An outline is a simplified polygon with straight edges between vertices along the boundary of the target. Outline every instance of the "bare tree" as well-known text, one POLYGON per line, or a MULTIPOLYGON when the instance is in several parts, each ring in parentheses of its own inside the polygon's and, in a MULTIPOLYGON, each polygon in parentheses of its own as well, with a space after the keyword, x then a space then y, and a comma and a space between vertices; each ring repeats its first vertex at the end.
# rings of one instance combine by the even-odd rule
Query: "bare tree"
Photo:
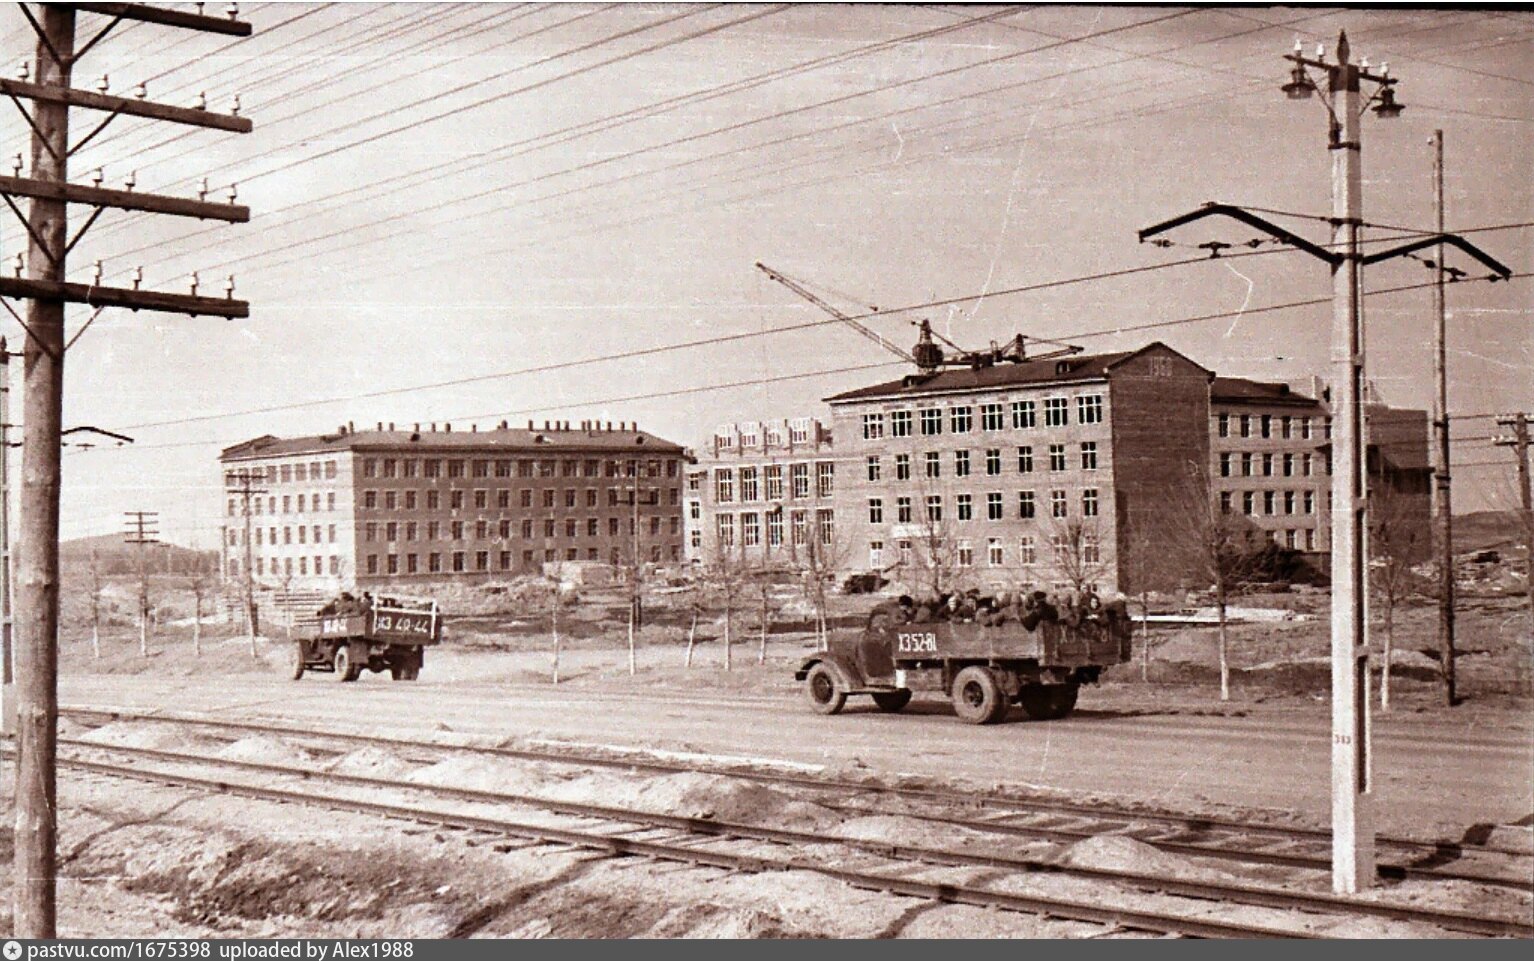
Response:
POLYGON ((695 573, 689 582, 687 592, 690 623, 687 638, 684 667, 691 669, 695 649, 697 626, 701 615, 707 607, 707 585, 705 580, 695 573))
POLYGON ((101 658, 100 637, 100 605, 102 590, 101 581, 102 577, 97 550, 93 545, 90 555, 91 596, 92 638, 93 657, 97 659, 101 658))
MULTIPOLYGON (((1148 683, 1150 658, 1149 609, 1149 595, 1156 585, 1164 583, 1162 575, 1175 570, 1175 561, 1169 560, 1164 552, 1132 549, 1118 552, 1118 567, 1122 580, 1120 588, 1136 597, 1141 613, 1140 635, 1141 639, 1140 664, 1141 681, 1148 683)), ((1147 535, 1144 525, 1132 514, 1124 528, 1124 538, 1132 545, 1147 535)))
POLYGON ((201 639, 203 602, 211 585, 211 572, 205 556, 199 552, 189 559, 190 570, 187 576, 187 582, 194 598, 194 615, 193 638, 194 656, 200 657, 202 653, 201 639))
POLYGON ((1394 612, 1398 603, 1411 588, 1411 566, 1424 557, 1430 543, 1426 517, 1420 509, 1421 498, 1414 499, 1400 491, 1387 480, 1372 478, 1369 500, 1369 583, 1382 617, 1383 639, 1380 702, 1382 711, 1389 711, 1393 649, 1394 612))
POLYGON ((797 516, 804 519, 790 524, 789 562, 798 569, 803 597, 813 608, 817 647, 823 651, 828 646, 827 615, 827 585, 846 564, 848 545, 836 528, 833 515, 829 510, 819 509, 812 515, 807 512, 797 516))
POLYGON ((548 585, 552 655, 551 660, 551 681, 556 686, 560 681, 561 639, 559 617, 562 604, 563 578, 562 563, 556 560, 543 566, 543 576, 548 585))
POLYGON ((1068 518, 1053 519, 1051 542, 1052 559, 1059 576, 1070 584, 1073 592, 1079 596, 1090 586, 1096 586, 1112 570, 1104 560, 1100 528, 1096 518, 1068 518))
POLYGON ((1218 652, 1220 676, 1220 699, 1227 702, 1230 697, 1227 610, 1230 597, 1238 584, 1259 567, 1264 536, 1235 511, 1236 505, 1211 496, 1208 466, 1194 463, 1183 480, 1165 492, 1169 501, 1175 505, 1169 530, 1180 541, 1179 552, 1187 558, 1199 580, 1211 586, 1218 620, 1218 652))
POLYGON ((735 544, 716 541, 708 555, 704 573, 710 596, 722 607, 725 618, 723 639, 724 651, 724 666, 727 671, 732 668, 732 655, 734 616, 747 586, 749 570, 743 558, 743 549, 735 544))

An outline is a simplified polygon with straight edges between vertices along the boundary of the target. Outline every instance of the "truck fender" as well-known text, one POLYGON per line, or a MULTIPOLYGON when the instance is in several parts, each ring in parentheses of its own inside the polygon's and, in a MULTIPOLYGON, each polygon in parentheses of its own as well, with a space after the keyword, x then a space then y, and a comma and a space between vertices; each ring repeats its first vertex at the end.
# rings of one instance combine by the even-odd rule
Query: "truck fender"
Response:
POLYGON ((857 670, 846 658, 831 652, 818 652, 805 658, 795 672, 795 679, 801 681, 805 680, 811 668, 820 663, 825 663, 835 674, 838 683, 844 691, 854 691, 862 687, 857 670))

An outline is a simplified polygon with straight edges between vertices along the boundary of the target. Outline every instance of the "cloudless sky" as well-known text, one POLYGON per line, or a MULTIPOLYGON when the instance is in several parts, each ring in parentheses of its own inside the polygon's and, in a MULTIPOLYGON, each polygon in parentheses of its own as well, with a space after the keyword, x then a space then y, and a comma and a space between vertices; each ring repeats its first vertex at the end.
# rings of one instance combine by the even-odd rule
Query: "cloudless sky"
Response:
MULTIPOLYGON (((1210 221, 1175 231, 1170 250, 1137 243, 1136 229, 1213 200, 1323 216, 1330 212, 1330 160, 1321 101, 1289 102, 1279 90, 1295 38, 1333 50, 1339 28, 1375 67, 1387 60, 1406 111, 1398 120, 1364 119, 1365 219, 1418 231, 1432 226, 1430 133, 1445 131, 1450 230, 1534 221, 1534 15, 1514 11, 1285 8, 242 3, 255 36, 238 41, 144 24, 119 26, 76 67, 75 85, 125 94, 146 80, 150 99, 227 111, 236 93, 256 132, 243 136, 119 118, 71 160, 74 181, 101 167, 108 187, 135 171, 139 190, 192 196, 205 175, 216 199, 235 181, 252 223, 231 225, 108 212, 72 253, 70 279, 88 280, 98 257, 109 285, 144 267, 144 287, 185 292, 191 270, 218 296, 229 273, 253 314, 241 322, 106 310, 67 357, 65 420, 132 434, 132 447, 65 450, 64 537, 120 531, 125 509, 159 510, 169 540, 215 547, 221 506, 218 449, 256 435, 320 433, 355 424, 622 419, 691 446, 724 421, 826 414, 821 397, 901 373, 894 357, 836 323, 541 373, 515 373, 530 367, 802 324, 824 316, 752 268, 758 259, 807 282, 848 310, 884 309, 1201 256, 1204 240, 1246 241, 1251 231, 1210 221), (367 393, 469 378, 467 383, 368 397, 367 393)), ((1020 332, 1112 351, 1159 339, 1223 374, 1301 382, 1329 372, 1329 305, 1240 314, 1258 307, 1330 296, 1327 267, 1293 251, 1213 261, 924 310, 955 342, 976 346, 1020 332), (1118 329, 1210 314, 1235 315, 1135 332, 1118 329)), ((1450 287, 1450 409, 1467 415, 1534 406, 1530 280, 1450 287)), ((1426 288, 1368 299, 1368 373, 1383 401, 1429 406, 1433 298, 1426 288)), ((1511 507, 1512 451, 1491 446, 1492 420, 1456 422, 1456 508, 1511 507)), ((1469 235, 1518 273, 1534 270, 1532 229, 1469 235)), ((1370 289, 1427 283, 1424 264, 1402 259, 1368 269, 1370 289)), ((0 50, 31 60, 31 32, 13 6, 0 11, 0 50)), ((913 341, 909 312, 866 321, 898 343, 913 341)), ((30 152, 25 121, 8 111, 2 153, 30 152)), ((0 229, 0 257, 11 257, 25 237, 9 214, 0 229)), ((1286 227, 1325 242, 1325 222, 1285 218, 1286 227)), ((74 112, 77 141, 102 115, 74 112)), ((81 13, 82 42, 108 21, 81 13)), ((70 307, 72 333, 90 314, 70 307)), ((13 346, 21 327, 1 314, 13 346)))

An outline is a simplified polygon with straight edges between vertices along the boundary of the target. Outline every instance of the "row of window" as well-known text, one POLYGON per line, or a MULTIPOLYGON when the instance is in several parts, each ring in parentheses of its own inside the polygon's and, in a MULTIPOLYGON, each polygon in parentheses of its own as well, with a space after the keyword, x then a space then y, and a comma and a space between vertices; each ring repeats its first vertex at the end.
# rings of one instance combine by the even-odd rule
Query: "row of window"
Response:
MULTIPOLYGON (((268 498, 254 497, 250 499, 252 515, 259 516, 266 512, 276 516, 279 512, 279 504, 283 514, 327 511, 336 511, 336 494, 332 492, 315 492, 311 494, 272 496, 268 498)), ((227 510, 229 516, 240 516, 242 498, 229 498, 227 510)))
MULTIPOLYGON (((989 521, 1000 521, 1006 519, 1005 499, 1003 492, 986 492, 985 497, 985 518, 989 521)), ((954 495, 955 516, 958 521, 970 521, 975 519, 975 496, 967 492, 954 495)), ((1097 487, 1080 490, 1080 514, 1084 517, 1095 517, 1099 515, 1100 499, 1097 487)), ((924 516, 927 522, 941 522, 944 518, 945 495, 931 494, 924 498, 924 516)), ((1021 519, 1035 519, 1038 507, 1034 491, 1017 491, 1017 517, 1021 519)), ((1052 518, 1064 518, 1069 516, 1069 496, 1065 490, 1050 490, 1049 495, 1049 511, 1052 518)), ((895 497, 894 522, 904 524, 912 523, 915 507, 912 496, 895 497)), ((882 497, 868 498, 868 516, 871 524, 885 524, 885 502, 882 497)))
MULTIPOLYGON (((587 561, 596 562, 601 560, 600 550, 594 547, 583 549, 569 547, 562 552, 555 548, 544 548, 541 552, 530 549, 521 550, 520 568, 513 564, 514 553, 508 549, 495 552, 480 550, 474 552, 456 551, 447 553, 367 555, 364 562, 367 575, 382 575, 485 572, 493 570, 506 571, 530 568, 540 561, 544 563, 587 561), (492 556, 499 564, 492 569, 492 556)), ((668 557, 672 561, 680 561, 680 548, 673 544, 666 550, 659 545, 652 545, 648 552, 649 560, 656 564, 668 557)), ((610 548, 607 562, 615 566, 631 561, 631 557, 619 548, 610 548)))
MULTIPOLYGON (((443 503, 442 490, 389 490, 364 490, 362 494, 362 509, 367 510, 415 510, 422 504, 426 510, 441 510, 443 503)), ((454 510, 465 509, 470 502, 478 510, 490 509, 493 495, 496 509, 511 509, 513 490, 502 488, 496 490, 478 489, 474 490, 454 489, 446 492, 448 508, 454 510)), ((543 488, 536 498, 543 508, 552 509, 562 504, 567 509, 576 509, 583 499, 585 508, 596 509, 601 499, 599 488, 585 488, 583 498, 580 490, 543 488)), ((636 492, 633 488, 607 487, 607 507, 633 507, 636 492)), ((637 495, 640 506, 660 506, 661 488, 638 489, 637 495)), ((524 488, 516 490, 519 508, 533 508, 535 500, 535 490, 524 488)), ((677 506, 680 502, 680 488, 665 488, 668 506, 677 506)))
MULTIPOLYGON (((1234 426, 1238 437, 1247 438, 1255 436, 1265 439, 1277 437, 1281 439, 1312 439, 1312 416, 1300 416, 1263 414, 1259 415, 1243 414, 1236 416, 1226 413, 1219 413, 1216 419, 1217 435, 1222 438, 1230 437, 1234 426)), ((1328 438, 1330 418, 1323 418, 1328 438)))
POLYGON ((338 475, 338 466, 335 460, 259 466, 227 470, 225 474, 226 487, 232 488, 239 487, 247 480, 253 483, 302 483, 327 479, 335 479, 338 475))
MULTIPOLYGON (((311 558, 307 556, 295 558, 291 557, 271 559, 269 565, 266 559, 256 558, 253 563, 253 571, 258 576, 265 576, 269 573, 273 576, 309 576, 311 572, 317 576, 327 573, 326 558, 316 555, 311 558)), ((328 560, 328 574, 337 576, 340 572, 340 559, 338 555, 329 555, 328 560)), ((241 570, 239 559, 230 559, 228 563, 230 576, 238 576, 241 570)))
MULTIPOLYGON (((789 443, 804 444, 810 441, 811 426, 817 422, 810 420, 798 420, 790 422, 789 443)), ((743 425, 738 433, 739 448, 753 448, 758 446, 759 435, 755 425, 743 425)), ((736 445, 736 433, 731 431, 720 431, 715 434, 715 447, 722 450, 734 449, 736 445)), ((784 447, 784 435, 781 427, 773 426, 765 430, 765 446, 770 447, 784 447)))
MULTIPOLYGON (((946 407, 928 407, 862 414, 862 435, 865 440, 876 440, 886 437, 912 437, 914 426, 924 436, 941 435, 946 431, 953 434, 971 433, 975 428, 976 407, 972 405, 954 405, 946 407)), ((1032 429, 1040 424, 1038 404, 1033 400, 1018 400, 1010 403, 992 402, 978 405, 980 430, 989 432, 1010 429, 1032 429)), ((1042 424, 1047 427, 1062 427, 1070 424, 1070 397, 1047 397, 1042 400, 1042 424)), ((1103 402, 1100 393, 1075 397, 1076 421, 1080 424, 1103 423, 1103 402)))
POLYGON ((1286 452, 1281 454, 1265 453, 1258 455, 1251 453, 1241 453, 1238 458, 1230 452, 1221 452, 1219 459, 1220 476, 1225 477, 1237 476, 1236 471, 1239 464, 1239 476, 1285 476, 1313 476, 1313 455, 1309 453, 1298 455, 1286 452))
MULTIPOLYGON (((1240 491, 1241 513, 1248 516, 1267 515, 1313 515, 1316 509, 1316 491, 1307 489, 1302 491, 1288 490, 1240 491)), ((1222 513, 1230 514, 1235 512, 1235 492, 1222 491, 1219 496, 1222 513)))
MULTIPOLYGON (((785 520, 783 511, 770 511, 764 515, 756 512, 743 512, 738 515, 741 546, 751 547, 761 545, 764 529, 767 547, 779 547, 784 544, 785 520)), ((789 511, 786 527, 792 546, 808 545, 811 536, 810 519, 808 511, 789 511)), ((737 514, 721 513, 716 516, 716 529, 718 545, 722 550, 736 546, 737 514)), ((814 516, 814 529, 821 545, 829 545, 835 541, 834 512, 828 509, 817 509, 814 516)), ((692 533, 691 543, 694 548, 701 546, 701 537, 695 528, 692 533)))
MULTIPOLYGON (((717 468, 715 472, 715 495, 717 503, 731 503, 736 501, 738 476, 739 502, 746 503, 762 500, 764 491, 766 501, 784 499, 784 478, 783 465, 768 465, 763 467, 717 468)), ((788 473, 790 497, 794 499, 806 499, 810 497, 810 463, 790 464, 788 473)), ((834 464, 829 462, 814 463, 814 497, 827 498, 834 493, 834 464)))
POLYGON ((599 477, 678 476, 678 461, 674 459, 624 460, 588 458, 452 459, 430 458, 364 458, 361 465, 363 478, 410 479, 418 475, 425 478, 500 477, 599 477))
MULTIPOLYGON (((335 543, 337 539, 337 524, 305 526, 307 525, 263 528, 259 527, 253 528, 253 545, 264 546, 290 545, 294 543, 303 544, 335 543), (279 529, 282 533, 279 541, 279 529)), ((238 546, 243 544, 243 530, 235 527, 229 527, 226 534, 228 546, 238 546)))
MULTIPOLYGON (((1096 471, 1099 465, 1097 441, 1088 441, 1078 444, 1077 461, 1081 470, 1096 471)), ((1048 471, 1058 472, 1070 469, 1067 444, 1058 443, 1047 446, 1048 471)), ((970 450, 952 451, 951 466, 953 477, 971 476, 975 465, 970 450)), ((943 455, 939 452, 929 451, 922 454, 923 476, 932 479, 942 478, 943 474, 943 455)), ((1003 453, 1001 449, 986 449, 981 462, 985 476, 1000 476, 1003 472, 1003 453)), ((1029 445, 1016 447, 1015 471, 1025 474, 1035 472, 1034 446, 1029 445)), ((893 455, 893 480, 906 481, 912 478, 912 454, 902 453, 893 455)), ((884 480, 884 459, 882 455, 871 455, 866 458, 866 476, 871 483, 884 480)))
MULTIPOLYGON (((504 540, 514 537, 512 520, 502 519, 497 522, 482 519, 474 522, 472 530, 466 521, 456 520, 443 524, 437 521, 418 522, 369 522, 363 525, 363 542, 374 542, 381 537, 385 542, 414 541, 424 532, 424 540, 466 540, 471 529, 473 539, 482 540, 496 538, 504 540)), ((599 518, 565 518, 562 524, 554 518, 544 518, 539 526, 531 519, 523 519, 520 524, 520 537, 531 540, 540 528, 544 538, 557 537, 562 529, 566 538, 602 536, 602 525, 599 518)), ((634 536, 636 529, 634 518, 608 517, 607 522, 607 537, 634 536)), ((663 527, 661 517, 648 517, 648 535, 661 536, 663 527)), ((680 536, 681 519, 674 516, 666 519, 670 536, 680 536)))
MULTIPOLYGON (((1102 557, 1099 541, 1094 537, 1087 536, 1074 543, 1066 534, 1051 536, 1050 546, 1055 558, 1064 558, 1080 551, 1079 564, 1100 564, 1102 557)), ((1032 566, 1038 563, 1038 548, 1033 535, 1023 535, 1017 544, 1016 563, 1021 566, 1032 566)), ((1006 546, 1001 538, 991 537, 986 540, 985 548, 986 564, 991 567, 1003 567, 1008 565, 1006 546)), ((975 566, 974 547, 968 539, 958 539, 954 546, 953 561, 959 568, 975 566)), ((909 566, 916 562, 916 548, 910 539, 896 541, 897 563, 903 566, 909 566)), ((884 541, 874 540, 869 543, 869 566, 876 571, 886 566, 884 541)))

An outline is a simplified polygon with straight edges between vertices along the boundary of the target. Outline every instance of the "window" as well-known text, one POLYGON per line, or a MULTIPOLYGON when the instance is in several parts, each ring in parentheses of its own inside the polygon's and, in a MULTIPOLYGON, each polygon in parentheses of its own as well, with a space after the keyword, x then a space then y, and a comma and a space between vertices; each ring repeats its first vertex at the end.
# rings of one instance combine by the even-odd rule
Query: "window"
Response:
POLYGON ((451 535, 451 539, 456 540, 462 540, 464 537, 464 522, 460 520, 453 520, 450 525, 451 535))
POLYGON ((911 477, 910 454, 898 454, 895 456, 896 476, 896 480, 908 481, 911 477))
POLYGON ((817 509, 816 514, 816 524, 821 545, 829 545, 833 543, 835 534, 834 525, 834 511, 829 509, 817 509))
POLYGON ((757 546, 760 542, 760 528, 759 515, 753 511, 741 514, 742 545, 748 547, 757 546))
POLYGON ((734 547, 735 533, 734 514, 721 514, 716 517, 717 531, 717 539, 720 546, 724 548, 734 547))
POLYGON ((1283 495, 1284 503, 1284 513, 1287 515, 1294 515, 1296 507, 1296 492, 1292 490, 1286 490, 1283 495))
POLYGON ((1263 414, 1260 418, 1260 436, 1263 438, 1270 438, 1272 434, 1272 416, 1268 414, 1263 414))
POLYGON ((912 541, 903 539, 898 542, 897 547, 899 554, 899 563, 902 565, 909 565, 912 560, 912 541))
POLYGON ((689 547, 695 550, 701 548, 701 531, 696 528, 689 529, 689 547))
POLYGON ((429 510, 436 510, 440 509, 440 492, 435 490, 428 490, 426 493, 426 508, 429 510))
POLYGON ((1082 513, 1083 517, 1094 517, 1098 516, 1098 507, 1099 503, 1098 490, 1095 488, 1088 488, 1083 490, 1081 495, 1082 513))
POLYGON ((1272 516, 1276 511, 1276 492, 1271 490, 1263 491, 1263 514, 1272 516))
MULTIPOLYGON (((389 522, 384 526, 385 536, 386 542, 394 542, 398 540, 399 526, 397 522, 389 522)), ((303 542, 303 529, 300 527, 300 542, 303 542)))
POLYGON ((326 479, 333 479, 337 477, 338 468, 336 461, 327 461, 325 464, 325 475, 326 479))
POLYGON ((999 403, 986 403, 981 406, 982 430, 987 431, 998 431, 1004 429, 1004 414, 1003 405, 999 403))
POLYGON ((758 470, 754 467, 743 467, 739 469, 740 493, 740 501, 745 502, 753 502, 759 500, 758 470))
POLYGON ((1241 456, 1241 477, 1252 476, 1253 460, 1253 455, 1250 453, 1243 453, 1241 456))
POLYGON ((1032 446, 1019 446, 1017 450, 1018 452, 1018 469, 1019 473, 1031 473, 1034 469, 1033 449, 1032 446))
MULTIPOLYGON (((450 478, 462 478, 464 475, 464 466, 465 462, 462 460, 455 459, 447 461, 447 476, 450 478)), ((461 566, 454 569, 461 570, 461 566)))
POLYGON ((489 538, 489 525, 487 520, 477 520, 475 527, 475 538, 481 540, 489 538))
MULTIPOLYGON (((371 543, 377 539, 378 527, 377 523, 373 522, 367 522, 364 526, 364 540, 371 543)), ((289 530, 291 529, 284 527, 284 543, 290 543, 289 530)))
POLYGON ((366 565, 368 574, 375 575, 379 572, 379 559, 377 555, 368 555, 366 565))
POLYGON ((1082 561, 1086 564, 1096 564, 1101 563, 1101 556, 1100 543, 1095 536, 1087 535, 1082 542, 1082 561))
POLYGON ((1246 414, 1242 414, 1239 419, 1240 427, 1240 436, 1244 438, 1250 437, 1251 433, 1251 416, 1246 414))
MULTIPOLYGON (((376 509, 378 501, 377 491, 368 490, 363 492, 363 505, 365 509, 376 509)), ((289 498, 284 495, 283 502, 283 512, 287 513, 290 507, 289 498)))
POLYGON ((1300 435, 1301 439, 1310 439, 1312 435, 1312 422, 1310 417, 1306 416, 1299 418, 1300 435))
POLYGON ((1274 458, 1272 453, 1264 453, 1262 456, 1262 472, 1263 476, 1273 476, 1274 458))
POLYGON ((925 408, 919 410, 921 434, 925 436, 937 435, 942 433, 943 418, 941 408, 925 408))
POLYGON ((1033 491, 1021 491, 1018 493, 1019 515, 1020 519, 1033 519, 1036 515, 1035 500, 1035 496, 1033 491))
POLYGON ((1315 496, 1314 491, 1308 490, 1303 491, 1303 513, 1307 515, 1315 514, 1315 496))
POLYGON ((985 473, 989 476, 996 476, 1001 474, 1001 451, 998 449, 987 449, 985 456, 985 473))
POLYGON ((386 558, 386 569, 387 573, 393 575, 399 573, 399 554, 389 554, 386 558))
POLYGON ((1064 518, 1068 516, 1068 505, 1066 492, 1062 490, 1053 490, 1050 492, 1051 506, 1051 516, 1055 518, 1064 518))
POLYGON ((579 528, 577 519, 572 518, 566 518, 564 526, 565 538, 573 538, 577 536, 579 528))
POLYGON ((926 500, 926 517, 929 522, 941 522, 942 518, 942 495, 927 495, 926 500))
POLYGON ((1049 444, 1049 454, 1050 470, 1053 472, 1066 470, 1066 457, 1064 444, 1049 444))
POLYGON ((912 435, 912 412, 908 410, 895 410, 890 413, 890 436, 895 437, 907 437, 912 435))
POLYGON ((999 492, 990 492, 986 494, 987 502, 987 519, 990 521, 998 521, 1004 519, 1003 495, 999 492))
POLYGON ((1066 398, 1046 398, 1044 402, 1045 408, 1045 427, 1065 426, 1068 424, 1068 406, 1066 398))
POLYGON ((999 567, 1003 565, 1004 561, 1004 554, 1002 545, 999 538, 989 538, 987 541, 987 562, 990 567, 999 567))
POLYGON ((1254 514, 1255 510, 1255 493, 1251 491, 1246 491, 1242 493, 1242 510, 1244 515, 1250 516, 1254 514))
POLYGON ((1227 413, 1220 413, 1217 419, 1217 435, 1222 438, 1230 436, 1230 415, 1227 413))
POLYGON ((1095 471, 1098 467, 1098 458, 1097 443, 1093 441, 1081 443, 1080 447, 1081 469, 1088 471, 1095 471))
POLYGON ((434 573, 442 572, 442 558, 440 553, 433 552, 428 555, 428 571, 434 573))
POLYGON ((869 567, 877 571, 883 568, 883 542, 875 540, 869 542, 869 567))
MULTIPOLYGON (((377 460, 372 458, 365 458, 363 461, 363 476, 366 478, 373 478, 377 476, 377 460)), ((291 479, 289 466, 285 465, 281 468, 282 472, 282 479, 285 483, 291 479)))
POLYGON ((973 408, 969 406, 957 406, 950 409, 950 424, 952 433, 967 433, 973 430, 973 408))
POLYGON ((869 520, 871 524, 879 524, 883 523, 883 504, 881 498, 870 498, 868 501, 869 520))
POLYGON ((866 440, 880 439, 884 437, 885 422, 884 413, 866 413, 862 415, 863 437, 866 440))
POLYGON ((1313 455, 1309 453, 1302 454, 1302 472, 1303 476, 1312 476, 1313 470, 1313 455))
POLYGON ((730 469, 718 469, 715 476, 716 490, 716 501, 720 503, 731 503, 734 499, 734 472, 730 469))
POLYGON ((867 459, 867 479, 872 482, 880 481, 882 475, 880 457, 876 456, 869 456, 867 459))
POLYGON ((577 506, 578 496, 578 491, 574 489, 566 489, 564 492, 564 506, 568 509, 572 509, 577 506))
POLYGON ((1297 533, 1294 529, 1289 529, 1284 531, 1284 537, 1285 547, 1292 550, 1296 547, 1296 537, 1297 533))
POLYGON ((1035 403, 1029 399, 1024 401, 1014 401, 1011 406, 1012 416, 1012 428, 1017 429, 1028 429, 1036 427, 1036 416, 1035 403))
POLYGON ((452 572, 464 572, 466 555, 464 551, 454 551, 451 555, 452 572))
POLYGON ((1285 453, 1282 457, 1282 476, 1289 477, 1293 476, 1294 472, 1294 457, 1293 453, 1285 453))
POLYGON ((1305 550, 1314 550, 1316 545, 1315 532, 1313 529, 1305 529, 1304 534, 1305 550))
POLYGON ((803 510, 797 510, 790 513, 790 531, 791 541, 794 546, 803 546, 807 544, 808 538, 808 529, 807 512, 803 510))
POLYGON ((896 498, 897 516, 897 523, 906 524, 911 523, 913 518, 912 509, 912 499, 908 496, 901 496, 896 498))
POLYGON ((832 497, 833 492, 834 464, 822 462, 816 464, 816 496, 822 498, 832 497))
POLYGON ((450 493, 450 508, 454 510, 459 510, 463 508, 464 504, 464 491, 460 490, 452 490, 450 493))
POLYGON ((1221 477, 1230 477, 1232 473, 1232 455, 1228 452, 1222 452, 1219 457, 1219 471, 1221 477))
POLYGON ((957 566, 962 567, 972 567, 974 562, 973 552, 973 548, 968 540, 960 540, 957 544, 957 566))
POLYGON ((1222 514, 1231 514, 1233 507, 1232 493, 1228 491, 1222 491, 1219 496, 1220 500, 1220 509, 1222 514))
POLYGON ((937 478, 941 476, 940 455, 938 452, 926 452, 924 456, 925 466, 925 476, 928 478, 937 478))
POLYGON ((970 452, 966 450, 954 451, 954 475, 961 477, 970 475, 970 452))
POLYGON ((796 499, 809 498, 809 480, 808 465, 802 463, 790 465, 791 496, 796 499))
POLYGON ((1032 535, 1025 535, 1020 538, 1019 547, 1019 563, 1025 566, 1030 566, 1036 563, 1037 558, 1035 541, 1032 535))
POLYGON ((957 512, 957 519, 960 521, 969 521, 973 519, 973 506, 972 495, 968 493, 961 493, 956 496, 957 512))
POLYGON ((783 513, 780 509, 767 514, 767 540, 769 547, 780 547, 783 542, 783 513))
POLYGON ((1078 422, 1082 424, 1092 424, 1101 423, 1103 418, 1102 395, 1090 395, 1078 396, 1076 400, 1078 416, 1078 422))
POLYGON ((488 491, 484 490, 476 490, 474 493, 474 505, 476 509, 483 510, 488 508, 488 491))
POLYGON ((1292 417, 1288 415, 1281 416, 1280 427, 1280 435, 1282 439, 1290 439, 1292 436, 1292 417))

